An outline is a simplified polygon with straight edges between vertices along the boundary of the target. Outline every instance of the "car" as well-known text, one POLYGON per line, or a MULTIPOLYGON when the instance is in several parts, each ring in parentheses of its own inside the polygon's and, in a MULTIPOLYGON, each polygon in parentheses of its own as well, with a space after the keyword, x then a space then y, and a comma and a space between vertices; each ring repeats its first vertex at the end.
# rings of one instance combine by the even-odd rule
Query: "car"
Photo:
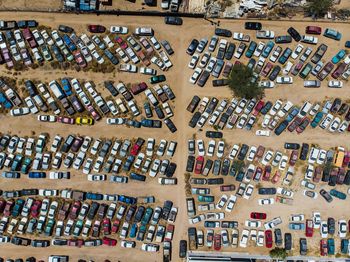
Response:
POLYGON ((294 28, 293 27, 289 27, 287 31, 290 36, 297 42, 299 42, 301 40, 301 36, 299 32, 294 28))
POLYGON ((232 33, 231 31, 227 29, 220 28, 216 27, 218 28, 215 28, 215 35, 225 37, 232 37, 232 33))
POLYGON ((262 24, 259 22, 245 22, 245 29, 248 30, 261 30, 262 28, 262 24))
POLYGON ((182 25, 183 21, 181 17, 166 16, 164 19, 165 24, 172 25, 182 25))
POLYGON ((342 88, 343 86, 343 82, 339 80, 330 80, 328 83, 328 87, 333 88, 342 88))
POLYGON ((106 29, 104 26, 100 25, 88 25, 88 31, 92 33, 103 33, 107 30, 106 29))
POLYGON ((127 34, 128 32, 128 28, 123 26, 112 26, 110 27, 110 31, 111 33, 122 34, 127 34))
POLYGON ((333 198, 326 190, 322 189, 320 191, 320 195, 329 203, 333 201, 333 198))
POLYGON ((341 33, 335 30, 330 28, 326 28, 326 30, 324 32, 323 36, 330 38, 334 40, 340 41, 339 40, 341 39, 342 35, 341 33))

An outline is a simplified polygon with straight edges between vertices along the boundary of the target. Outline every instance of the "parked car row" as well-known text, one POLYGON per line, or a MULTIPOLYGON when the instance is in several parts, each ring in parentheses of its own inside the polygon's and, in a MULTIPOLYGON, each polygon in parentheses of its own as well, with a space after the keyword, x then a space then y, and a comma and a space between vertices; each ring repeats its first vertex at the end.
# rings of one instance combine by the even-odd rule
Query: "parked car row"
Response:
POLYGON ((129 179, 140 181, 146 181, 146 173, 151 177, 155 177, 159 174, 166 177, 160 177, 158 180, 160 184, 177 184, 177 179, 173 177, 175 173, 177 165, 168 159, 159 159, 165 156, 169 158, 174 156, 178 142, 161 139, 158 145, 153 137, 146 140, 141 138, 131 141, 127 139, 123 140, 106 140, 98 139, 94 140, 90 137, 86 137, 70 135, 65 138, 58 135, 54 137, 50 147, 48 144, 48 136, 44 134, 40 134, 36 142, 34 138, 32 138, 4 135, 0 138, 0 169, 4 168, 9 170, 2 173, 2 178, 21 178, 21 173, 28 174, 28 178, 70 179, 70 172, 62 171, 54 171, 50 172, 48 177, 45 171, 54 169, 59 170, 63 167, 67 169, 72 168, 77 170, 81 169, 89 181, 102 181, 107 179, 107 175, 99 173, 114 173, 110 178, 110 182, 123 183, 127 183, 129 179), (128 173, 131 171, 129 176, 120 175, 120 172, 128 173))
POLYGON ((270 136, 270 129, 275 135, 279 135, 286 130, 291 132, 296 131, 298 134, 303 132, 309 125, 313 128, 319 127, 333 133, 342 133, 346 131, 350 131, 349 123, 350 119, 350 106, 339 98, 333 100, 328 100, 322 104, 305 101, 301 107, 295 105, 290 101, 283 102, 281 99, 274 102, 260 100, 260 101, 234 98, 229 102, 228 98, 220 101, 216 97, 209 98, 204 96, 201 100, 198 96, 194 96, 187 107, 187 111, 192 113, 196 111, 192 116, 188 125, 193 128, 202 128, 207 122, 210 126, 221 130, 225 128, 231 129, 235 128, 242 129, 251 130, 258 121, 259 114, 263 115, 263 119, 261 125, 264 130, 257 130, 255 135, 264 136, 270 136))
POLYGON ((158 206, 154 208, 148 207, 141 205, 137 206, 133 205, 128 207, 123 204, 118 205, 114 201, 108 205, 103 203, 74 201, 59 201, 59 199, 55 199, 51 201, 47 198, 41 200, 30 197, 25 200, 21 199, 4 201, 0 201, 1 206, 0 210, 3 214, 0 221, 1 242, 10 242, 17 245, 31 245, 35 247, 46 247, 51 244, 55 246, 98 246, 102 244, 112 246, 117 245, 117 240, 109 237, 112 235, 117 234, 122 241, 121 246, 128 248, 134 248, 137 244, 134 240, 141 241, 160 243, 164 241, 171 241, 174 233, 174 224, 177 214, 177 209, 171 201, 165 201, 163 207, 158 206), (25 234, 30 235, 36 234, 41 235, 58 237, 51 241, 47 240, 34 240, 18 237, 25 234), (61 239, 59 237, 72 237, 76 238, 81 237, 86 238, 90 237, 97 238, 103 235, 103 239, 95 239, 85 240, 61 239), (127 238, 134 239, 128 241, 127 238))
MULTIPOLYGON (((313 48, 309 46, 305 48, 304 44, 318 45, 318 38, 315 34, 322 31, 321 27, 311 26, 306 27, 306 35, 301 35, 295 28, 291 27, 287 30, 288 35, 280 36, 275 36, 274 31, 268 30, 261 30, 262 26, 259 26, 251 30, 256 30, 256 39, 267 39, 267 43, 261 40, 257 43, 251 39, 250 35, 238 32, 233 33, 227 29, 215 28, 215 35, 210 40, 203 38, 199 40, 193 39, 186 50, 187 54, 192 56, 188 67, 195 70, 189 80, 190 84, 196 84, 201 87, 205 85, 210 75, 218 79, 221 74, 226 79, 231 72, 233 66, 238 63, 243 54, 249 59, 247 66, 254 70, 256 81, 260 76, 269 80, 260 81, 260 85, 265 88, 273 88, 275 85, 275 80, 279 84, 289 84, 293 83, 293 77, 287 75, 290 73, 295 76, 299 75, 303 79, 307 78, 311 73, 321 81, 325 79, 327 75, 333 71, 332 78, 337 79, 341 76, 346 80, 350 74, 350 56, 346 55, 345 49, 341 49, 328 63, 321 61, 327 50, 328 46, 324 44, 320 44, 315 52, 312 56, 313 48), (298 44, 293 51, 289 46, 283 50, 282 46, 275 44, 286 44, 291 43, 293 39, 297 42, 303 42, 303 44, 298 44), (227 41, 226 37, 233 37, 233 39, 241 42, 238 44, 227 41), (237 59, 233 65, 230 61, 233 57, 237 59), (216 47, 218 47, 215 56, 214 54, 216 47), (282 65, 273 65, 277 62, 282 65), (296 62, 288 61, 290 58, 296 62), (311 62, 306 62, 309 57, 311 62), (208 51, 205 50, 208 45, 208 51), (281 72, 283 75, 279 76, 281 72)), ((342 34, 333 29, 327 28, 324 33, 325 37, 340 40, 342 34)), ((319 87, 321 82, 314 80, 309 80, 304 83, 304 87, 319 87)), ((342 81, 336 80, 331 80, 328 87, 338 88, 342 88, 342 81)), ((227 79, 213 80, 213 86, 223 86, 228 84, 227 79)))
MULTIPOLYGON (((80 36, 70 27, 64 25, 60 25, 57 30, 40 30, 28 27, 21 29, 6 30, 4 33, 0 32, 0 46, 1 50, 0 59, 0 63, 6 63, 7 67, 11 69, 17 63, 21 63, 27 66, 31 66, 35 63, 41 64, 52 61, 62 62, 66 61, 75 63, 81 68, 85 68, 93 62, 100 64, 107 64, 118 65, 121 59, 125 63, 131 62, 135 64, 142 62, 145 67, 139 73, 154 71, 149 66, 153 63, 162 70, 167 70, 173 65, 168 57, 174 53, 174 51, 167 40, 163 40, 159 42, 154 36, 154 32, 152 28, 136 28, 134 35, 125 36, 125 40, 119 35, 124 35, 128 34, 128 28, 119 26, 112 26, 109 34, 99 35, 96 33, 105 33, 106 27, 99 25, 88 25, 88 31, 94 34, 91 37, 84 33, 80 36)), ((121 64, 120 69, 123 71, 134 71, 132 70, 126 70, 121 64)), ((129 64, 129 67, 135 68, 135 65, 129 64)))

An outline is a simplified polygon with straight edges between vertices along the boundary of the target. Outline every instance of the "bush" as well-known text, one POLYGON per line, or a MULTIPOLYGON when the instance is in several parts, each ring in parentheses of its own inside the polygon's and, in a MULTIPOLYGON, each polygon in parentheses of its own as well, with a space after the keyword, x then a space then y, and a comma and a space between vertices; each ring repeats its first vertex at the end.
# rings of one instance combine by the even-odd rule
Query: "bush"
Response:
POLYGON ((308 1, 305 8, 307 12, 316 17, 323 17, 333 6, 333 0, 308 0, 308 1))
POLYGON ((286 250, 282 248, 277 248, 277 247, 273 249, 269 251, 269 253, 272 258, 284 259, 283 260, 287 257, 287 252, 286 250))

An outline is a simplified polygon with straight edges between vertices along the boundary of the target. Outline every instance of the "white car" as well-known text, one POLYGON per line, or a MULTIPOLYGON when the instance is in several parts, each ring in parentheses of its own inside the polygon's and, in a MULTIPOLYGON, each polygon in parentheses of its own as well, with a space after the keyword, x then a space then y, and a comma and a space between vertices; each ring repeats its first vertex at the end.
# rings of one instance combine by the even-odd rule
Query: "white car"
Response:
POLYGON ((338 234, 340 238, 345 238, 347 234, 347 224, 346 220, 339 220, 338 223, 338 234))
POLYGON ((240 241, 239 246, 244 248, 248 246, 247 245, 249 238, 249 234, 250 234, 249 230, 245 229, 244 228, 241 234, 241 238, 240 241))
POLYGON ((27 107, 20 107, 22 108, 11 109, 10 113, 12 117, 13 116, 21 116, 26 115, 30 113, 30 109, 27 107))
POLYGON ((203 140, 197 140, 198 154, 200 156, 204 156, 205 154, 205 149, 203 140))
POLYGON ((255 146, 251 146, 248 152, 246 159, 247 161, 252 162, 254 159, 257 152, 257 148, 255 146))
POLYGON ((321 238, 327 238, 328 236, 328 225, 327 221, 322 221, 320 226, 320 230, 321 238))
POLYGON ((272 81, 266 80, 261 81, 259 82, 259 86, 263 88, 273 88, 275 85, 276 84, 272 81))
POLYGON ((219 141, 218 143, 217 154, 216 154, 218 158, 221 158, 222 157, 224 153, 225 145, 224 141, 219 141))
POLYGON ((293 78, 290 76, 278 76, 276 79, 276 83, 281 84, 292 84, 293 82, 293 78))
POLYGON ((270 131, 268 130, 257 130, 256 133, 257 136, 264 136, 269 137, 270 135, 270 131))
POLYGON ((128 29, 127 27, 119 26, 111 26, 110 28, 110 32, 113 33, 122 34, 126 34, 128 33, 128 29))
POLYGON ((122 60, 124 63, 128 63, 130 59, 129 58, 126 54, 123 49, 119 48, 118 49, 117 47, 116 52, 122 60))
POLYGON ((215 140, 210 140, 208 144, 208 147, 206 155, 212 157, 214 154, 216 144, 215 140))
POLYGON ((335 132, 340 126, 341 121, 339 117, 335 117, 337 118, 334 118, 332 122, 330 124, 328 130, 331 132, 335 132))
POLYGON ((199 78, 200 74, 202 73, 202 69, 198 67, 194 70, 194 71, 192 75, 189 80, 189 81, 191 84, 195 84, 199 78))
POLYGON ((297 58, 301 53, 304 48, 304 46, 300 44, 298 44, 291 55, 292 60, 293 59, 297 59, 297 58))
POLYGON ((141 74, 150 75, 154 76, 157 75, 157 70, 153 69, 154 68, 144 67, 140 67, 139 71, 141 74))
POLYGON ((333 88, 342 88, 343 86, 343 82, 339 80, 330 80, 328 83, 328 87, 333 88))
POLYGON ((321 225, 321 216, 320 212, 313 212, 313 219, 314 227, 315 229, 319 229, 321 225))
POLYGON ((237 197, 235 195, 231 195, 229 199, 227 200, 227 204, 225 210, 227 212, 232 212, 232 211, 237 200, 237 197))
POLYGON ((262 223, 261 225, 261 221, 253 220, 246 220, 245 222, 245 226, 247 227, 251 227, 256 228, 261 227, 262 223))
POLYGON ((235 144, 232 148, 229 155, 229 157, 232 161, 237 155, 239 150, 239 145, 235 144))
POLYGON ((227 195, 225 194, 223 194, 220 199, 216 205, 216 209, 222 209, 226 203, 228 199, 227 195))
POLYGON ((106 175, 102 174, 88 174, 87 179, 88 177, 88 181, 105 181, 106 179, 106 175))
POLYGON ((199 59, 199 54, 195 53, 196 54, 193 54, 191 59, 188 65, 189 68, 194 69, 199 59))
POLYGON ((291 215, 290 217, 290 221, 295 222, 299 222, 304 221, 305 217, 303 214, 294 214, 296 215, 291 215))
POLYGON ((279 164, 279 168, 281 171, 285 170, 286 167, 288 162, 288 156, 284 155, 283 155, 279 164))
POLYGON ((262 159, 261 163, 265 166, 270 162, 274 154, 273 151, 269 150, 264 154, 264 155, 262 159))
POLYGON ((275 203, 275 202, 274 198, 262 198, 264 199, 259 199, 258 202, 259 205, 271 205, 275 203))

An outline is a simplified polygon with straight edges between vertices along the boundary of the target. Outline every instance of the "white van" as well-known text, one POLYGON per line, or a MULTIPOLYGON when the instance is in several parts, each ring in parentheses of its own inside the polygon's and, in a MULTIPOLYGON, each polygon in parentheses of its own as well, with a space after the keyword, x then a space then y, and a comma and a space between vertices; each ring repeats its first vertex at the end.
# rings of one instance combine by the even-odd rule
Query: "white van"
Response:
POLYGON ((135 34, 138 36, 153 36, 154 34, 154 30, 150 27, 139 27, 135 29, 135 34))
POLYGON ((298 116, 302 118, 305 117, 312 107, 312 104, 310 102, 306 101, 300 110, 298 114, 298 116))

